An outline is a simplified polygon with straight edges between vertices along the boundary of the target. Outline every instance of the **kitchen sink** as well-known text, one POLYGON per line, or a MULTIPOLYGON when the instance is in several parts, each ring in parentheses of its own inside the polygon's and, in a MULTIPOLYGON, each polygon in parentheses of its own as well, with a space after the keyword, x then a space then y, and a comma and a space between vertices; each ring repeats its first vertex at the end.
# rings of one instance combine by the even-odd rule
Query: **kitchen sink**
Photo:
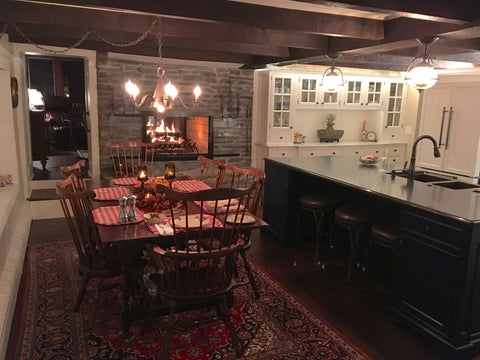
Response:
POLYGON ((435 186, 439 186, 448 188, 453 189, 465 189, 476 188, 480 188, 480 186, 478 185, 468 183, 457 181, 452 181, 448 182, 445 182, 432 184, 435 186))
MULTIPOLYGON (((444 176, 429 173, 422 171, 420 171, 415 173, 415 175, 414 180, 422 182, 430 182, 445 181, 453 179, 452 177, 444 176)), ((391 174, 400 177, 406 178, 408 174, 405 172, 401 170, 397 171, 394 171, 389 174, 391 174)))

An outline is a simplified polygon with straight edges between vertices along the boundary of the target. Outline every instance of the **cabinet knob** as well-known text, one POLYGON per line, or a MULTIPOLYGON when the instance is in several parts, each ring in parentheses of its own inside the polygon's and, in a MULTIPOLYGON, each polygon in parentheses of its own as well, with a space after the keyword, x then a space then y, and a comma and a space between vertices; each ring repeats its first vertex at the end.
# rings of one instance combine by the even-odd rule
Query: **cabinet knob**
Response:
POLYGON ((335 155, 335 152, 331 153, 334 155, 335 155))
POLYGON ((283 139, 282 135, 281 137, 280 135, 280 139, 283 139))
POLYGON ((311 153, 310 155, 313 156, 315 154, 311 153))
POLYGON ((282 153, 282 156, 285 156, 285 153, 282 153))
POLYGON ((374 151, 377 153, 379 153, 379 150, 374 151))
POLYGON ((397 149, 392 150, 395 152, 397 152, 397 149))
POLYGON ((356 151, 355 154, 359 154, 359 151, 356 151))

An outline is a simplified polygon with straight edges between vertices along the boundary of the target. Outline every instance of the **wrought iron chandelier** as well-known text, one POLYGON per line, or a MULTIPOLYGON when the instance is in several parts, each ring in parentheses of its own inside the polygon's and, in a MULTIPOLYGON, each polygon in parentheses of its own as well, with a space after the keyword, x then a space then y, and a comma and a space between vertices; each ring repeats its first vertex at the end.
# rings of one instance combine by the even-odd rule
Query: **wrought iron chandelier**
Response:
POLYGON ((435 85, 438 80, 438 75, 434 67, 432 59, 427 55, 427 49, 429 45, 437 41, 440 37, 434 36, 430 37, 426 37, 416 40, 422 45, 424 45, 424 53, 422 57, 415 57, 410 63, 408 67, 406 72, 405 79, 408 83, 410 85, 416 88, 420 91, 421 90, 427 89, 435 85))
MULTIPOLYGON (((177 98, 185 108, 189 108, 178 94, 177 88, 169 81, 165 75, 165 70, 160 64, 162 56, 162 39, 161 34, 157 34, 158 44, 158 50, 159 64, 157 68, 157 72, 158 78, 154 93, 153 94, 148 94, 143 95, 139 102, 137 98, 140 92, 139 87, 130 80, 124 85, 129 97, 130 102, 137 107, 142 107, 147 105, 161 113, 162 113, 167 109, 172 109, 177 98)), ((195 98, 192 105, 197 102, 201 92, 199 85, 196 85, 193 91, 195 98)))

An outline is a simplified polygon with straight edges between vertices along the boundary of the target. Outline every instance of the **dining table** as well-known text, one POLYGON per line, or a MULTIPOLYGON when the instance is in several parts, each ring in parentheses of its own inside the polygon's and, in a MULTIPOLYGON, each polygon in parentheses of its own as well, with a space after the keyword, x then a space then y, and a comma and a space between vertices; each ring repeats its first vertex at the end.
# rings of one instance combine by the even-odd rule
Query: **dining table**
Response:
MULTIPOLYGON (((128 338, 130 323, 146 315, 146 308, 131 309, 131 298, 135 293, 137 285, 129 266, 133 254, 138 257, 142 256, 143 246, 148 243, 162 247, 171 246, 173 239, 173 229, 162 230, 168 227, 167 223, 161 227, 145 223, 143 213, 157 212, 158 209, 146 206, 145 201, 137 201, 136 206, 137 219, 125 223, 118 220, 119 208, 118 197, 133 194, 143 199, 149 194, 155 196, 153 187, 163 181, 151 181, 143 185, 134 178, 106 180, 90 179, 86 183, 87 188, 95 192, 93 203, 93 217, 97 227, 99 240, 105 246, 118 246, 122 265, 122 323, 124 336, 128 338)), ((185 179, 172 182, 173 190, 189 192, 207 190, 212 187, 201 181, 194 179, 185 179)), ((246 232, 268 226, 262 219, 246 212, 251 217, 255 220, 242 226, 246 232)), ((196 212, 200 213, 201 209, 198 204, 189 202, 189 213, 196 212)))

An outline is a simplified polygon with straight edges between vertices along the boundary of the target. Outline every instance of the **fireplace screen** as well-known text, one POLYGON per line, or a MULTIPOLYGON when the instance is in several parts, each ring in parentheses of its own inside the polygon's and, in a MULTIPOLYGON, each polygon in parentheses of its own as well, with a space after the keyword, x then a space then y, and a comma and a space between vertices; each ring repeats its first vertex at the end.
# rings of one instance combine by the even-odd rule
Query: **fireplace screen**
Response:
POLYGON ((195 158, 199 155, 210 155, 213 150, 213 142, 211 117, 166 117, 148 116, 146 120, 144 136, 144 141, 153 143, 155 146, 155 151, 156 157, 173 156, 195 158))

